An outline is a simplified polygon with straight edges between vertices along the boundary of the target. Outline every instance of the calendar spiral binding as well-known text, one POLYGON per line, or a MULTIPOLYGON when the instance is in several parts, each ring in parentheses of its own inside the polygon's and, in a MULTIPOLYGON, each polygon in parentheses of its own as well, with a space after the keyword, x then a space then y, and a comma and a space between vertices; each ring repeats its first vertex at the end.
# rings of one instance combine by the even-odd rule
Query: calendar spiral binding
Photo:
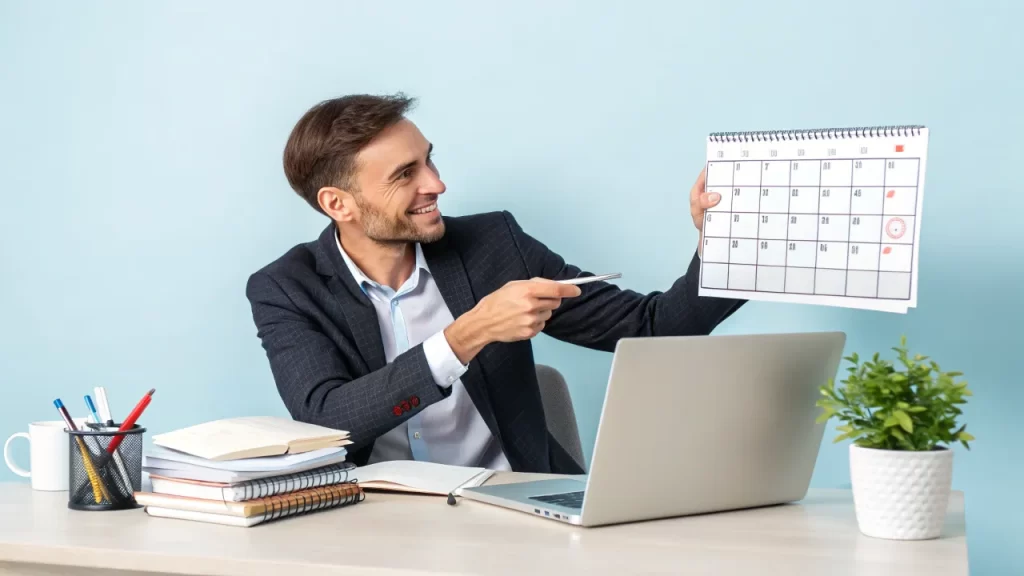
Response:
POLYGON ((718 132, 709 134, 709 140, 715 142, 736 142, 798 140, 819 140, 874 137, 909 136, 918 136, 926 126, 920 125, 890 125, 885 126, 810 129, 794 130, 751 131, 737 132, 718 132))

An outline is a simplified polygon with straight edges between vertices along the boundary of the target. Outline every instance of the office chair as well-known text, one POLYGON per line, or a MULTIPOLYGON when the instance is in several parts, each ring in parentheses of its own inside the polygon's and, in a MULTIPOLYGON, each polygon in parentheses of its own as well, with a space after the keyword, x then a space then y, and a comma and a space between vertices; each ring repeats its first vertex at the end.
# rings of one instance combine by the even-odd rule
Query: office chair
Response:
POLYGON ((541 393, 547 428, 555 439, 584 470, 586 469, 574 410, 566 381, 560 372, 554 368, 546 365, 536 364, 536 371, 541 393))

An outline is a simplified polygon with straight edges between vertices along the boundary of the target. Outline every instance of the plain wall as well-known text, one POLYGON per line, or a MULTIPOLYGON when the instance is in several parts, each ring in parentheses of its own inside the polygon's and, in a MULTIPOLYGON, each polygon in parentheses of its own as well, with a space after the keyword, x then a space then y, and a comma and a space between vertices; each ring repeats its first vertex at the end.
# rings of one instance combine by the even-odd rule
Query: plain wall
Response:
MULTIPOLYGON (((247 276, 297 243, 313 240, 327 223, 290 191, 282 174, 281 151, 292 124, 313 102, 347 93, 405 91, 421 100, 412 118, 436 146, 436 161, 449 188, 440 205, 447 215, 507 209, 532 233, 568 259, 593 272, 622 271, 621 285, 646 292, 665 289, 683 272, 697 240, 688 212, 688 191, 704 161, 708 132, 922 123, 932 130, 921 236, 919 306, 905 315, 812 306, 749 303, 717 333, 845 330, 848 352, 885 352, 906 333, 913 351, 933 356, 945 369, 962 370, 975 391, 965 418, 977 440, 972 451, 956 451, 954 487, 965 491, 972 573, 989 576, 1024 571, 1017 543, 1024 539, 1020 478, 1024 470, 1017 414, 1024 397, 1017 364, 1024 307, 1017 295, 1024 280, 1021 79, 1023 9, 1018 2, 513 2, 98 2, 2 1, 0 7, 0 378, 0 430, 5 438, 32 420, 56 418, 51 402, 57 396, 84 417, 83 395, 99 384, 108 387, 115 412, 124 415, 150 386, 158 390, 144 420, 151 434, 217 417, 283 413, 243 292, 247 276)), ((543 336, 536 341, 537 360, 557 366, 569 379, 587 454, 591 451, 611 356, 570 347, 543 336)), ((814 487, 849 486, 847 444, 833 445, 827 431, 813 479, 814 487)), ((683 442, 700 440, 682 421, 664 425, 683 442)), ((0 480, 17 479, 3 467, 0 480)))

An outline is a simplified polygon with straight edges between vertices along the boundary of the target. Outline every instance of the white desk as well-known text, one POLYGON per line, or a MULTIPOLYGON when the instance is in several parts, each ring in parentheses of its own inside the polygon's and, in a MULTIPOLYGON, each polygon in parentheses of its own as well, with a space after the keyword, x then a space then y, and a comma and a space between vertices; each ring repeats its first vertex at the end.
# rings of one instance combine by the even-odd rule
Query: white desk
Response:
MULTIPOLYGON (((141 510, 114 512, 80 512, 66 509, 66 493, 33 492, 27 484, 0 484, 0 574, 90 574, 94 576, 125 576, 129 574, 208 574, 250 576, 281 576, 353 574, 620 574, 649 573, 866 576, 961 575, 968 573, 962 493, 954 492, 942 539, 906 543, 867 538, 858 532, 849 491, 813 489, 801 503, 759 509, 585 529, 465 500, 451 508, 442 497, 368 492, 366 500, 351 507, 320 512, 248 528, 240 528, 149 517, 141 510)), ((523 476, 502 473, 493 482, 513 481, 523 476)))

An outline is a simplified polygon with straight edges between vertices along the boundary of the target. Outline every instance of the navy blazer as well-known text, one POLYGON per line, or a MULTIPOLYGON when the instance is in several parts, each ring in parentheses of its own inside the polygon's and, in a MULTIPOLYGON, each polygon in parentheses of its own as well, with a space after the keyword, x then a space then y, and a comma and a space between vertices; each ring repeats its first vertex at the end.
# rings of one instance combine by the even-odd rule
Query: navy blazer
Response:
MULTIPOLYGON (((249 277, 246 290, 256 328, 282 400, 294 419, 351 432, 350 460, 361 466, 368 460, 375 439, 429 405, 446 397, 450 391, 435 384, 421 345, 414 346, 387 364, 375 309, 357 285, 338 250, 334 222, 323 231, 318 240, 299 245, 249 277)), ((742 301, 698 296, 699 260, 695 252, 687 271, 667 291, 642 294, 601 281, 583 285, 580 297, 565 299, 547 323, 544 332, 556 339, 598 350, 612 352, 619 338, 631 337, 708 334, 741 305, 742 301)), ((455 319, 470 310, 483 297, 511 281, 538 277, 558 279, 578 277, 582 271, 524 232, 509 212, 497 212, 460 217, 445 217, 446 233, 439 241, 422 245, 424 255, 444 299, 455 319)), ((469 365, 461 381, 515 471, 569 473, 584 472, 547 431, 530 340, 487 345, 469 365)))

